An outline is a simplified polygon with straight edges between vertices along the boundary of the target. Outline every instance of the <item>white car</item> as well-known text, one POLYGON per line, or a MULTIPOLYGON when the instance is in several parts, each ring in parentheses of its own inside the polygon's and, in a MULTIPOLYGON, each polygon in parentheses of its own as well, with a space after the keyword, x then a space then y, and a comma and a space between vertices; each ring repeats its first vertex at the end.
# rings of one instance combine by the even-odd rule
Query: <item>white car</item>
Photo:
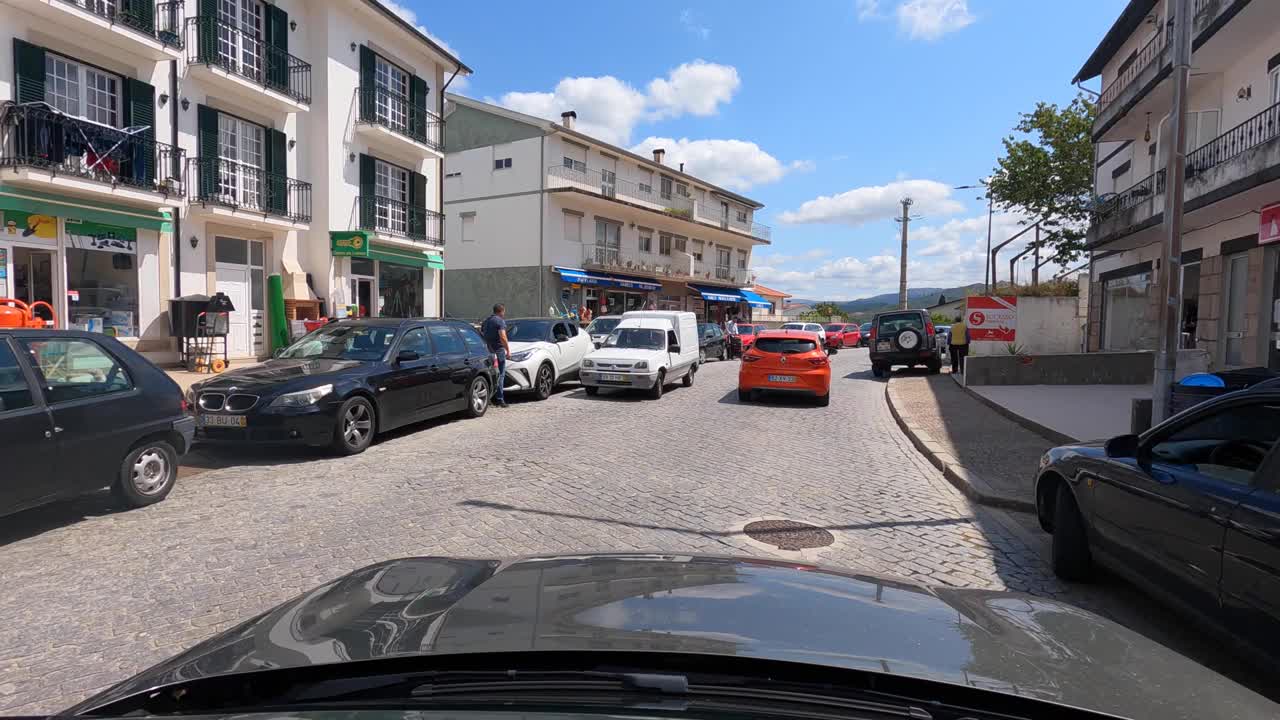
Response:
POLYGON ((622 315, 608 315, 597 317, 591 321, 586 330, 590 336, 595 348, 601 348, 609 335, 616 327, 622 319, 622 315))
POLYGON ((826 348, 826 334, 824 326, 818 323, 796 322, 783 324, 780 329, 787 330, 798 330, 817 333, 821 340, 821 347, 826 348))
POLYGON ((580 379, 588 395, 597 395, 601 388, 646 389, 652 398, 660 398, 667 384, 680 379, 686 387, 692 386, 698 369, 699 352, 696 316, 691 312, 663 311, 634 311, 623 314, 622 320, 609 336, 603 348, 594 351, 584 360, 580 379))
POLYGON ((594 347, 587 333, 570 320, 548 317, 512 319, 507 321, 507 336, 511 352, 505 367, 504 392, 533 392, 538 399, 546 399, 560 382, 577 376, 583 359, 594 347))

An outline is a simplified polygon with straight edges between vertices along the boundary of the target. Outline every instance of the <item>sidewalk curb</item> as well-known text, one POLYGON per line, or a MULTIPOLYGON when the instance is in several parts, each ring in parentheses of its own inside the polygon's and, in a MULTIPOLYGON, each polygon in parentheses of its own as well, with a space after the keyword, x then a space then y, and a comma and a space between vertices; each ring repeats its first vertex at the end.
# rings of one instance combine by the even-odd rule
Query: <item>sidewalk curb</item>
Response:
POLYGON ((898 410, 894 402, 893 380, 892 376, 886 384, 885 395, 891 414, 901 429, 919 451, 936 467, 941 470, 945 478, 967 496, 980 504, 1022 512, 1035 512, 1035 503, 998 492, 978 473, 961 465, 945 448, 923 429, 907 421, 898 410))
POLYGON ((976 392, 956 379, 956 384, 970 396, 1009 420, 1057 445, 1078 444, 1080 440, 1066 435, 1024 417, 976 392))

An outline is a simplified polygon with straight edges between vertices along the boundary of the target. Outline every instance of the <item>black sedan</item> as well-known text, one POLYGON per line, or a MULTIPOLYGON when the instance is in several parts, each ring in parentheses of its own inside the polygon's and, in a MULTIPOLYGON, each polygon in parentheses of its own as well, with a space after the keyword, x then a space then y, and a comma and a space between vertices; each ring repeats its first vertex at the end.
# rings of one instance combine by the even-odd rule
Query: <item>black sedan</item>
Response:
POLYGON ((136 507, 158 502, 171 491, 176 480, 179 461, 191 444, 195 424, 184 412, 182 389, 160 369, 110 336, 78 331, 0 329, 0 516, 107 487, 125 504, 136 507))
POLYGON ((729 341, 721 327, 712 323, 698 323, 699 341, 699 364, 705 363, 707 359, 713 357, 722 361, 729 357, 729 341))
POLYGON ((1036 502, 1040 525, 1053 535, 1053 568, 1060 577, 1075 580, 1087 579, 1096 564, 1115 569, 1156 596, 1273 659, 1280 657, 1280 441, 1280 388, 1274 381, 1198 404, 1140 435, 1123 435, 1109 440, 1055 448, 1042 457, 1036 485, 1036 502))
POLYGON ((234 370, 192 386, 187 397, 196 417, 198 442, 287 443, 329 447, 342 455, 365 451, 376 433, 461 410, 472 418, 485 414, 496 378, 496 359, 473 327, 461 321, 378 319, 332 322, 305 336, 261 364, 234 370))
POLYGON ((789 561, 681 554, 555 555, 507 561, 420 556, 370 565, 311 590, 59 714, 97 717, 252 717, 255 709, 279 718, 405 718, 669 718, 675 720, 722 718, 1103 718, 1197 718, 1275 718, 1280 710, 1274 703, 1120 625, 1059 601, 1010 592, 923 586, 904 580, 827 569, 789 561))

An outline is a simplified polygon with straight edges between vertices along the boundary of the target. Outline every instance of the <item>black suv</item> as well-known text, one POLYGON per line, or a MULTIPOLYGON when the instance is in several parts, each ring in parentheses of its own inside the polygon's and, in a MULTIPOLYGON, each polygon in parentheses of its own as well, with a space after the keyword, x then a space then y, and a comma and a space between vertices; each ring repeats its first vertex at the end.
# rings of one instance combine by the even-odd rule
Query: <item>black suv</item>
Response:
POLYGON ((895 366, 913 367, 923 365, 932 373, 938 373, 942 367, 943 350, 928 313, 923 310, 900 310, 877 313, 871 324, 869 345, 873 376, 884 377, 895 366))

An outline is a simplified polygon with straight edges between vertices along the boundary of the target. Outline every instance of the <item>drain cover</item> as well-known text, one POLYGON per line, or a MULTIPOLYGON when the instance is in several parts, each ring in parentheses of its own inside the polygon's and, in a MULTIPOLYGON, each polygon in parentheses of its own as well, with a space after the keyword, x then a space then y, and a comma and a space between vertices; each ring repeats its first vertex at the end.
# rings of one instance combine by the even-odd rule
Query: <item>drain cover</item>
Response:
POLYGON ((777 547, 782 550, 794 551, 828 546, 834 543, 834 536, 829 532, 817 526, 788 520, 766 520, 748 523, 743 529, 747 536, 759 542, 777 547))

